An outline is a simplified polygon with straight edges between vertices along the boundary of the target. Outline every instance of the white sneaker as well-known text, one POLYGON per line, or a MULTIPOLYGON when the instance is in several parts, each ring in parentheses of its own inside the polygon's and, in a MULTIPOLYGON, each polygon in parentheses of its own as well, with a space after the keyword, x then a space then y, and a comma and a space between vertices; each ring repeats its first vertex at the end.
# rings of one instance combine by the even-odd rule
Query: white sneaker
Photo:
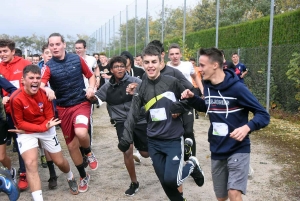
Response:
POLYGON ((253 168, 249 165, 248 179, 250 180, 253 179, 254 173, 254 172, 253 168))
POLYGON ((134 154, 133 152, 133 157, 136 162, 141 163, 141 156, 139 152, 137 150, 134 154))

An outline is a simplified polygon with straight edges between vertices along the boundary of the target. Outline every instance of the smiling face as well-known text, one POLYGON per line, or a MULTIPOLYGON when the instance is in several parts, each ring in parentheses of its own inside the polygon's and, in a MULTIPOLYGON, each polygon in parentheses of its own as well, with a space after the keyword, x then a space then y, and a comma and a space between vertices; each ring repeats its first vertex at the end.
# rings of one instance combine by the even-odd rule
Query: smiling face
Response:
POLYGON ((158 56, 154 56, 146 55, 144 56, 143 57, 143 66, 147 75, 150 80, 155 80, 160 74, 160 63, 159 58, 158 56))
POLYGON ((75 43, 75 48, 76 54, 82 57, 84 57, 86 53, 86 47, 85 49, 83 43, 77 43, 76 45, 75 43))
POLYGON ((22 79, 24 86, 25 92, 30 95, 33 95, 37 93, 40 87, 41 81, 41 75, 36 73, 28 72, 22 79))
POLYGON ((0 58, 2 61, 3 62, 7 63, 11 62, 14 57, 15 51, 16 50, 10 50, 8 46, 4 46, 6 47, 0 47, 0 58))
POLYGON ((199 58, 199 63, 200 71, 202 71, 203 80, 210 80, 214 77, 215 73, 215 71, 218 67, 218 63, 216 62, 211 61, 209 57, 205 55, 201 55, 199 58))
POLYGON ((48 39, 49 44, 48 46, 53 56, 54 57, 60 60, 63 60, 65 56, 65 52, 66 44, 63 42, 62 41, 60 36, 53 36, 48 39))

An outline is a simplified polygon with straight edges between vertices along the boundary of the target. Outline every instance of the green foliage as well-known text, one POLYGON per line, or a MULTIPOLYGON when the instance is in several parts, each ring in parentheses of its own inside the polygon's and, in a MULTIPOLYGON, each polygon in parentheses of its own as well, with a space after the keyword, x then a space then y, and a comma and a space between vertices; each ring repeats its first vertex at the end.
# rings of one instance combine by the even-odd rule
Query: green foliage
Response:
MULTIPOLYGON (((293 81, 295 87, 299 90, 300 90, 300 54, 296 52, 291 56, 294 57, 290 60, 290 64, 288 66, 288 71, 286 73, 288 79, 292 81, 293 81)), ((295 99, 300 102, 300 91, 298 91, 295 96, 295 99)), ((300 110, 300 107, 297 109, 300 110)))

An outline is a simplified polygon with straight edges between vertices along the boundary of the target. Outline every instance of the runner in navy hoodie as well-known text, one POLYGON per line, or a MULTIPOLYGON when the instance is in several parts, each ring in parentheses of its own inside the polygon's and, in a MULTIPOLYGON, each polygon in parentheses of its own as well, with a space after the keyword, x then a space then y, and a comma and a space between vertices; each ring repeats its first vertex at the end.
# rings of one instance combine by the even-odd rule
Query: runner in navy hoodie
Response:
POLYGON ((268 125, 271 117, 254 96, 243 83, 239 82, 239 79, 233 71, 227 70, 223 70, 222 66, 223 60, 222 53, 216 48, 209 49, 200 49, 199 53, 200 57, 200 69, 202 67, 204 84, 204 100, 187 89, 182 94, 182 98, 188 98, 188 103, 199 111, 206 112, 209 116, 211 124, 208 133, 208 140, 210 144, 211 156, 211 167, 214 190, 218 201, 226 201, 228 198, 232 201, 242 200, 242 194, 246 194, 250 156, 250 142, 249 133, 264 127, 268 125), (248 117, 249 111, 253 113, 254 117, 249 122, 248 117))

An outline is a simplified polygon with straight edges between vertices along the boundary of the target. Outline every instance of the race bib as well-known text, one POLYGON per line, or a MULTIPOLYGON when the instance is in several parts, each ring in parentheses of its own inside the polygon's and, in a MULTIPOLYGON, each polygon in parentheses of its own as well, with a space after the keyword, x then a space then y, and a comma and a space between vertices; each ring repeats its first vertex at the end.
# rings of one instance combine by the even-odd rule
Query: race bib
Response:
POLYGON ((150 113, 152 121, 162 121, 167 119, 165 108, 159 108, 157 109, 150 109, 150 113))
POLYGON ((13 85, 18 89, 20 88, 20 85, 19 80, 14 80, 9 82, 13 85))
POLYGON ((228 125, 224 123, 212 122, 213 128, 213 135, 224 136, 226 136, 228 133, 228 125))

